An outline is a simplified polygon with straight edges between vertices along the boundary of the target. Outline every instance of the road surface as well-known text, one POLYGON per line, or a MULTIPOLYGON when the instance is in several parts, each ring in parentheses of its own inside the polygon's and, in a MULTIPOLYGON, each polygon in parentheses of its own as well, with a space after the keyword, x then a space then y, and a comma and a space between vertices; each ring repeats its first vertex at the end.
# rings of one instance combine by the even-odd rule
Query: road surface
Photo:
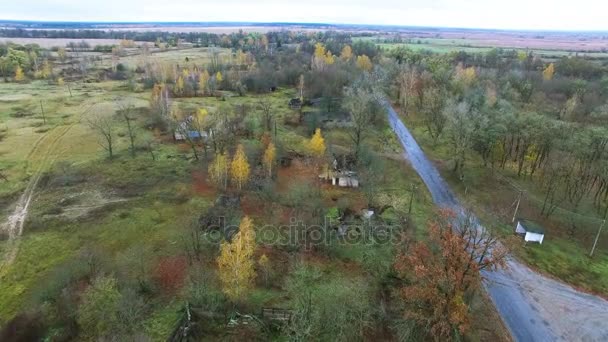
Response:
MULTIPOLYGON (((608 341, 608 301, 601 298, 578 291, 568 285, 548 278, 537 273, 513 258, 508 258, 507 269, 494 272, 484 272, 485 281, 484 285, 513 338, 518 341, 608 341)), ((417 143, 391 106, 386 104, 390 124, 405 150, 405 157, 423 180, 432 196, 433 200, 438 206, 449 207, 461 212, 462 208, 454 195, 435 167, 427 158, 417 143)))

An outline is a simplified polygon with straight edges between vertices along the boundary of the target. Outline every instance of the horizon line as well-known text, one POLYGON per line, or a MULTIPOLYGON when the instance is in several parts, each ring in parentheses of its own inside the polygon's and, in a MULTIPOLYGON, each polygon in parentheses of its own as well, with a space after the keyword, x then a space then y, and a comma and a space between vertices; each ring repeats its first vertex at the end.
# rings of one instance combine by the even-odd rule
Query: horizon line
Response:
POLYGON ((456 26, 432 26, 410 25, 384 24, 324 22, 312 22, 272 21, 268 22, 260 21, 85 21, 63 20, 40 20, 18 19, 4 19, 0 18, 0 24, 7 23, 58 24, 87 24, 91 25, 96 24, 108 25, 143 24, 166 25, 195 25, 211 27, 226 27, 238 25, 247 26, 273 26, 282 25, 286 26, 290 25, 295 26, 325 26, 346 27, 389 28, 412 29, 430 29, 467 30, 517 32, 540 33, 608 33, 608 29, 591 30, 585 29, 566 29, 562 30, 556 29, 505 28, 460 27, 456 26))

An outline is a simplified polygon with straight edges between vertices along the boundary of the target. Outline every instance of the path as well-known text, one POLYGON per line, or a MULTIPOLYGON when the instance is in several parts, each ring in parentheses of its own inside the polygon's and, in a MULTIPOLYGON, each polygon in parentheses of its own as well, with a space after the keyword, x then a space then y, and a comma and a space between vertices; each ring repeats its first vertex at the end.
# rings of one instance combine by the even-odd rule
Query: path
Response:
MULTIPOLYGON (((608 341, 608 301, 601 298, 578 291, 566 284, 548 278, 535 272, 513 258, 508 258, 508 269, 494 272, 484 272, 484 276, 487 280, 484 285, 502 318, 516 341, 608 341)), ((461 213, 462 208, 454 195, 435 167, 426 157, 424 153, 391 106, 386 104, 390 124, 404 148, 406 158, 423 180, 437 205, 444 207, 451 207, 461 213)))
POLYGON ((73 124, 66 126, 56 127, 48 132, 37 140, 29 154, 25 158, 29 162, 38 164, 27 185, 25 190, 18 200, 15 208, 12 214, 8 217, 6 222, 0 228, 1 231, 5 232, 8 237, 6 244, 6 250, 0 262, 0 277, 4 275, 16 258, 19 246, 19 239, 23 232, 23 228, 34 193, 34 192, 44 170, 51 166, 55 158, 51 156, 58 142, 73 126, 73 124))

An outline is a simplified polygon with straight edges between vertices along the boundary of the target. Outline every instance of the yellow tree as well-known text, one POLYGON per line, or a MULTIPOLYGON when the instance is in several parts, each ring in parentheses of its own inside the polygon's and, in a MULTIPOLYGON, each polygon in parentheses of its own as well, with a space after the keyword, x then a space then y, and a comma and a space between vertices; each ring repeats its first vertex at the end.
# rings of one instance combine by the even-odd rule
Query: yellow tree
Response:
POLYGON ((322 137, 321 129, 317 128, 310 141, 309 142, 309 149, 313 156, 318 157, 320 157, 324 155, 326 148, 323 136, 322 137))
POLYGON ((270 178, 271 176, 272 178, 272 168, 274 164, 276 157, 276 149, 273 143, 269 143, 267 148, 265 151, 263 158, 263 162, 264 166, 268 172, 270 178))
POLYGON ((63 86, 65 83, 64 79, 61 77, 60 76, 57 80, 57 85, 59 86, 63 86))
POLYGON ((232 180, 236 182, 238 189, 241 190, 243 185, 247 182, 250 172, 250 167, 242 145, 239 144, 236 151, 235 155, 231 163, 231 168, 230 168, 232 180))
POLYGON ((180 75, 177 80, 176 83, 176 88, 177 92, 182 93, 184 90, 184 80, 182 76, 180 75))
POLYGON ((57 51, 58 56, 59 58, 62 62, 66 60, 67 54, 65 48, 59 48, 57 51))
POLYGON ((213 162, 209 165, 208 169, 209 175, 213 183, 226 189, 227 185, 228 173, 228 157, 223 153, 218 153, 215 157, 213 162))
POLYGON ((222 82, 223 80, 223 76, 221 72, 219 70, 216 75, 216 80, 218 83, 218 84, 222 82))
POLYGON ((241 300, 253 286, 256 274, 255 269, 254 253, 256 248, 254 225, 250 218, 246 216, 241 221, 238 232, 232 237, 231 241, 223 241, 220 247, 220 254, 217 258, 219 277, 223 285, 222 290, 233 302, 237 302, 241 300))
POLYGON ((45 79, 52 75, 52 67, 48 60, 44 60, 40 74, 41 78, 45 79))
POLYGON ((326 65, 330 65, 334 64, 335 60, 333 54, 328 50, 324 58, 324 62, 326 65))
POLYGON ((204 95, 207 91, 208 86, 208 82, 210 78, 210 76, 207 70, 204 70, 199 76, 199 89, 201 93, 201 95, 204 95))
POLYGON ((357 57, 356 64, 358 68, 364 71, 369 72, 373 69, 373 65, 369 57, 365 55, 362 55, 357 57))
POLYGON ((14 77, 15 81, 19 82, 24 80, 25 78, 24 72, 20 66, 17 66, 16 70, 15 71, 15 75, 14 77))
POLYGON ((543 79, 548 81, 553 79, 553 78, 555 71, 554 65, 555 64, 551 63, 544 69, 543 74, 543 79))
POLYGON ((342 50, 340 56, 341 59, 346 62, 351 60, 353 54, 352 49, 349 45, 345 45, 342 50))
POLYGON ((316 43, 315 45, 315 49, 314 54, 312 60, 312 67, 315 71, 316 70, 322 71, 323 70, 325 66, 326 52, 325 46, 321 43, 316 43))

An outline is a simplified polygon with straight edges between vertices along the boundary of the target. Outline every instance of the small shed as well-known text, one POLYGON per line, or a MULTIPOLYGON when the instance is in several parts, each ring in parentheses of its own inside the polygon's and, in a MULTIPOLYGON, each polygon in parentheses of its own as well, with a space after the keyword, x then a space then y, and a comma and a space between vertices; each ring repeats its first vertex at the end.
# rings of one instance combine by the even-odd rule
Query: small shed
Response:
POLYGON ((518 219, 517 224, 515 229, 515 233, 523 236, 526 242, 538 242, 540 245, 543 242, 545 233, 543 227, 537 223, 529 220, 522 219, 518 219))
POLYGON ((289 107, 292 109, 298 110, 301 109, 302 105, 302 100, 299 98, 292 98, 289 102, 289 107))
POLYGON ((190 124, 193 120, 192 116, 190 116, 184 120, 185 121, 180 122, 174 131, 174 137, 175 141, 193 140, 206 139, 208 136, 207 132, 200 132, 192 128, 190 124))

